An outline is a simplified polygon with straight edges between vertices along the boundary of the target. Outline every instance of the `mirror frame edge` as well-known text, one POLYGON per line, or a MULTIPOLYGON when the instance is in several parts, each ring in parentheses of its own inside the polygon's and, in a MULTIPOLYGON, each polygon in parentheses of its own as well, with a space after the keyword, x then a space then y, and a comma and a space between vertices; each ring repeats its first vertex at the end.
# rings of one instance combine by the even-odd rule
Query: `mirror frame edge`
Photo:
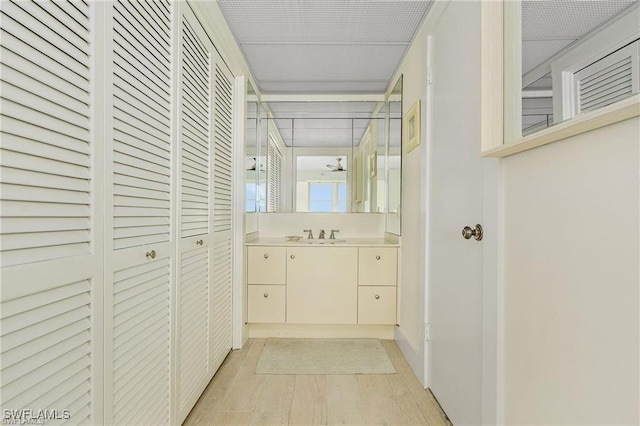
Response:
MULTIPOLYGON (((510 15, 508 11, 505 15, 505 5, 509 4, 508 8, 520 8, 520 0, 499 0, 495 1, 481 2, 480 42, 481 54, 480 80, 481 98, 480 157, 504 157, 561 140, 628 119, 640 116, 640 93, 605 107, 583 114, 527 136, 520 136, 510 140, 504 131, 506 121, 517 122, 521 107, 519 98, 514 108, 510 110, 506 109, 505 99, 510 99, 509 104, 512 105, 515 98, 514 89, 510 88, 513 84, 505 82, 505 68, 514 69, 516 61, 521 63, 521 42, 516 46, 510 45, 511 58, 506 55, 504 39, 517 38, 521 41, 521 23, 505 25, 505 17, 510 15), (510 116, 505 117, 505 110, 510 116), (520 32, 514 35, 514 31, 520 32)), ((518 81, 516 92, 521 90, 521 83, 518 81)))

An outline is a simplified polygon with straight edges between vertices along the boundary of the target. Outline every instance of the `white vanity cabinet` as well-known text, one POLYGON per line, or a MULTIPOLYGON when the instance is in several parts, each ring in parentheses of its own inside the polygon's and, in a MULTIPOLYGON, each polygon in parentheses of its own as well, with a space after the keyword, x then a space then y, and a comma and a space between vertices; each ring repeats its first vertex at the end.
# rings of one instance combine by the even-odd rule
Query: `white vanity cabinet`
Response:
POLYGON ((248 269, 247 274, 247 318, 250 323, 285 323, 286 295, 286 247, 270 246, 249 246, 247 250, 248 269))
POLYGON ((359 247, 358 268, 359 272, 358 285, 358 324, 396 324, 397 253, 397 248, 389 247, 359 247))
POLYGON ((359 285, 391 285, 395 286, 397 282, 397 248, 393 247, 360 247, 358 259, 359 285))
POLYGON ((251 245, 247 247, 248 322, 255 324, 275 324, 356 325, 360 324, 375 325, 396 325, 396 299, 398 248, 380 245, 370 246, 309 246, 300 244, 295 245, 251 245))
POLYGON ((288 247, 287 252, 287 323, 302 324, 357 324, 357 277, 358 247, 288 247))
POLYGON ((358 286, 358 324, 396 324, 396 286, 358 286))

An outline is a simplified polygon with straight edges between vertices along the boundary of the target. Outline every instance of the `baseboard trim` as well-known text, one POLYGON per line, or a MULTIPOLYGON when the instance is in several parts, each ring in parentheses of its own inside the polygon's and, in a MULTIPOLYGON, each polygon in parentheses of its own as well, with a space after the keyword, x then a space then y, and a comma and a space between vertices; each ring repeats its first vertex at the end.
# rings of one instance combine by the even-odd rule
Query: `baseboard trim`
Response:
POLYGON ((394 332, 394 339, 396 343, 416 376, 426 390, 426 384, 424 370, 424 357, 421 351, 416 348, 407 337, 403 330, 399 327, 395 327, 394 332))
POLYGON ((394 325, 327 325, 305 324, 249 324, 248 333, 250 338, 266 338, 270 337, 301 338, 375 338, 389 340, 394 339, 394 325))

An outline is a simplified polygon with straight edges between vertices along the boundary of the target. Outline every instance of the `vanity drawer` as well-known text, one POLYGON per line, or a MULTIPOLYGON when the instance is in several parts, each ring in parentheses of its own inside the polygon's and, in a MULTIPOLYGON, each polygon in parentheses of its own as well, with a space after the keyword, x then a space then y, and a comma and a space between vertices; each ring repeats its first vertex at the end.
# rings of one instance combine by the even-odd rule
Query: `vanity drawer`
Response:
POLYGON ((396 286, 358 286, 358 324, 396 324, 396 286))
POLYGON ((248 323, 285 323, 286 291, 286 285, 248 285, 248 323))
POLYGON ((397 248, 391 247, 361 247, 359 250, 359 274, 358 285, 375 286, 396 285, 397 281, 397 248))
POLYGON ((286 281, 286 247, 270 246, 249 246, 247 249, 247 284, 280 284, 284 285, 286 281))

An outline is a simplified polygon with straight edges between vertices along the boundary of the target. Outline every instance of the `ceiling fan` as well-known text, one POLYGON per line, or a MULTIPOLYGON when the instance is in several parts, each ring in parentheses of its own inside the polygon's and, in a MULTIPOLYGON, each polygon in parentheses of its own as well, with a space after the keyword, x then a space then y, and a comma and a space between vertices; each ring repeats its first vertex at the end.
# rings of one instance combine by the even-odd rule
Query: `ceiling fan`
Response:
POLYGON ((330 169, 329 172, 346 172, 346 169, 342 166, 341 161, 343 159, 339 158, 336 158, 336 165, 328 164, 325 166, 330 169))
MULTIPOLYGON (((255 171, 257 167, 257 162, 256 157, 253 157, 253 163, 250 167, 246 168, 246 171, 255 171)), ((260 169, 260 171, 264 171, 264 166, 265 165, 261 164, 260 169)))

